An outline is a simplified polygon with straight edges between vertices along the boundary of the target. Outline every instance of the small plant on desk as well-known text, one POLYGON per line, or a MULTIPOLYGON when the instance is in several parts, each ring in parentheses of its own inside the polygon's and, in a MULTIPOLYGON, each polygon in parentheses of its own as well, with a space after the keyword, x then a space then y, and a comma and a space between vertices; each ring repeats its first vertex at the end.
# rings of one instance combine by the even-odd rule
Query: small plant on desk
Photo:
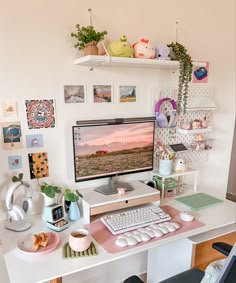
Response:
POLYGON ((82 194, 79 193, 78 190, 75 190, 75 193, 70 190, 72 189, 67 189, 66 188, 64 197, 65 201, 65 208, 66 212, 68 212, 69 219, 72 221, 79 219, 80 215, 79 209, 77 203, 78 200, 83 197, 82 194))

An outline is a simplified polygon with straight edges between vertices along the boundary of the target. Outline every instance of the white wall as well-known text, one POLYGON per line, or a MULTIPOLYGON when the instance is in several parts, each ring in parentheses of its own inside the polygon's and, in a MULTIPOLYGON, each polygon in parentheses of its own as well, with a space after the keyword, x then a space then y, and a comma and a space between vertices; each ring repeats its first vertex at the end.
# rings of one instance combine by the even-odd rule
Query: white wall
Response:
MULTIPOLYGON (((175 22, 179 21, 178 41, 184 44, 191 54, 193 59, 210 61, 209 86, 215 88, 215 100, 218 107, 213 120, 215 143, 208 162, 198 164, 200 171, 199 185, 207 191, 213 190, 224 196, 226 191, 235 113, 235 0, 229 0, 225 3, 220 1, 191 1, 187 0, 171 1, 150 0, 142 3, 133 0, 129 1, 120 0, 118 3, 105 1, 57 1, 1 0, 0 19, 0 33, 1 37, 0 50, 0 75, 1 79, 0 88, 0 101, 11 100, 16 100, 18 104, 19 119, 14 119, 21 121, 23 133, 23 140, 25 144, 25 135, 40 133, 44 135, 44 148, 35 151, 47 151, 49 156, 49 163, 50 181, 58 185, 83 188, 86 184, 74 184, 73 177, 72 142, 71 127, 77 120, 114 117, 127 117, 146 116, 151 114, 151 95, 152 91, 162 87, 177 85, 177 75, 167 71, 163 76, 158 70, 136 69, 124 69, 98 68, 91 72, 88 68, 74 65, 72 60, 81 54, 73 48, 74 40, 70 37, 70 33, 75 31, 75 24, 89 25, 88 7, 92 9, 95 25, 100 29, 105 29, 109 32, 106 42, 118 39, 122 34, 126 34, 130 42, 134 42, 143 37, 148 38, 152 44, 175 42, 175 22), (55 129, 35 130, 27 130, 24 100, 31 98, 56 98, 57 125, 55 129), (91 86, 97 84, 113 84, 116 99, 118 84, 137 84, 138 96, 138 102, 134 104, 128 104, 122 105, 117 102, 110 104, 93 104, 91 86), (62 86, 68 84, 85 84, 87 88, 87 104, 64 104, 62 86)), ((26 180, 30 180, 27 154, 33 151, 24 147, 23 149, 8 151, 0 150, 1 166, 0 171, 0 200, 5 198, 6 186, 13 174, 23 171, 26 180), (22 155, 23 161, 23 169, 18 171, 9 170, 7 159, 9 155, 22 155)), ((0 121, 7 121, 0 114, 0 121)), ((32 185, 36 188, 36 182, 32 180, 32 185)))

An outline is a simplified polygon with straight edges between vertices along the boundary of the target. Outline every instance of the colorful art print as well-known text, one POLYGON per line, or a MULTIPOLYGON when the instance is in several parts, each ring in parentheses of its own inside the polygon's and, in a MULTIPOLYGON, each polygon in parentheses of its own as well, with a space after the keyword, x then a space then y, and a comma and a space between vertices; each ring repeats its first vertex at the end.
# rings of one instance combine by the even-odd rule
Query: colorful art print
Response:
POLYGON ((43 147, 43 135, 39 134, 37 135, 26 135, 26 147, 29 148, 36 148, 43 147))
POLYGON ((3 116, 6 117, 16 117, 18 116, 17 109, 17 102, 15 101, 3 101, 2 104, 3 116))
POLYGON ((136 96, 136 86, 129 86, 121 85, 123 86, 119 86, 119 102, 136 102, 137 97, 136 96))
POLYGON ((28 128, 31 129, 47 128, 51 128, 55 127, 55 109, 54 104, 55 104, 53 99, 46 99, 42 100, 27 100, 25 101, 26 109, 27 120, 28 128))
POLYGON ((93 99, 94 103, 111 103, 112 99, 112 89, 111 85, 94 85, 93 88, 93 99))
POLYGON ((22 138, 21 126, 20 122, 3 122, 5 123, 0 123, 1 128, 2 126, 3 145, 3 149, 12 149, 21 148, 23 147, 22 138))
POLYGON ((64 97, 65 103, 84 103, 85 101, 85 86, 83 85, 65 85, 64 88, 64 97))
POLYGON ((21 169, 22 167, 22 157, 20 156, 9 156, 8 159, 8 165, 10 170, 15 169, 21 169))
POLYGON ((46 152, 41 152, 39 153, 32 153, 28 154, 29 165, 30 169, 30 175, 31 179, 38 178, 48 177, 49 176, 48 163, 48 156, 46 152))
POLYGON ((192 80, 193 83, 206 83, 208 82, 209 68, 209 62, 203 62, 203 61, 200 63, 205 63, 206 66, 204 67, 196 67, 193 69, 192 80))

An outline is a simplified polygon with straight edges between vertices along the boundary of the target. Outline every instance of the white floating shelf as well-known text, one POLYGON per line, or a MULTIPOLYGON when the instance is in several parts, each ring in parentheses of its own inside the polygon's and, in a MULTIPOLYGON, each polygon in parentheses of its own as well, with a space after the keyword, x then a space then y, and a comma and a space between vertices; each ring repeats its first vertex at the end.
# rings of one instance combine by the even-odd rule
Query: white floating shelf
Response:
POLYGON ((212 127, 210 126, 206 127, 208 128, 203 128, 191 130, 186 130, 179 128, 176 130, 181 134, 190 135, 202 133, 206 133, 212 131, 212 127))
MULTIPOLYGON (((83 66, 92 67, 91 68, 99 66, 120 67, 133 67, 138 68, 136 67, 145 68, 153 68, 158 69, 156 68, 167 69, 178 69, 179 67, 179 62, 177 61, 168 60, 146 59, 135 58, 119 57, 113 57, 106 55, 98 56, 100 55, 87 55, 89 56, 84 56, 76 59, 74 60, 74 64, 83 66)), ((194 66, 204 67, 206 64, 202 62, 193 62, 194 66)))

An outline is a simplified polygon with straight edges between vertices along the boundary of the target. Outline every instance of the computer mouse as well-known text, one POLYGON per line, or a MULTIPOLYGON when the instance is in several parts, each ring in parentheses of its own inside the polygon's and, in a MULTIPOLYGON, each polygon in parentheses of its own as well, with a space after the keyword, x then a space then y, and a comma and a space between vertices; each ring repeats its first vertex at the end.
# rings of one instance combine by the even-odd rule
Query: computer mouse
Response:
POLYGON ((166 227, 167 228, 169 232, 173 232, 176 231, 176 228, 172 225, 168 223, 160 223, 159 225, 162 227, 166 227))
POLYGON ((134 245, 136 245, 138 242, 136 238, 132 236, 130 236, 126 238, 126 240, 129 246, 134 245))
POLYGON ((149 241, 151 238, 147 233, 143 232, 144 233, 140 233, 140 235, 142 239, 142 241, 149 241))
POLYGON ((194 220, 194 216, 187 212, 181 212, 179 215, 181 219, 182 220, 186 222, 190 222, 194 220))
POLYGON ((182 226, 181 225, 175 222, 168 222, 172 225, 177 229, 178 229, 182 226))
POLYGON ((120 238, 118 239, 117 237, 117 240, 115 242, 116 245, 120 247, 124 247, 128 246, 128 243, 126 239, 124 238, 120 238))

